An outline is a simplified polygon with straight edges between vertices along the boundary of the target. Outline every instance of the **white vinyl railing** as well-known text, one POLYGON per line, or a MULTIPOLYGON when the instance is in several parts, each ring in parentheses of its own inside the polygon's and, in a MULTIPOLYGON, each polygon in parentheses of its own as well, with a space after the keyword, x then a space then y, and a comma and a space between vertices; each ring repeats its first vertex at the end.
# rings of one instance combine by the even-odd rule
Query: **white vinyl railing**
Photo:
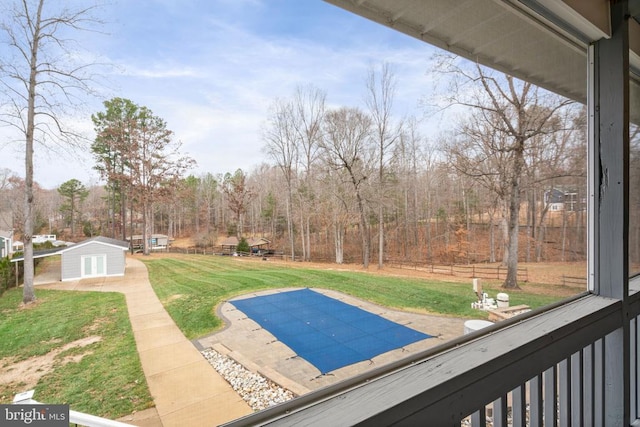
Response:
MULTIPOLYGON (((132 427, 132 425, 96 416, 72 410, 69 410, 69 424, 71 425, 89 427, 132 427)), ((40 405, 42 403, 32 399, 34 392, 31 390, 19 394, 14 397, 13 404, 27 404, 40 405)))

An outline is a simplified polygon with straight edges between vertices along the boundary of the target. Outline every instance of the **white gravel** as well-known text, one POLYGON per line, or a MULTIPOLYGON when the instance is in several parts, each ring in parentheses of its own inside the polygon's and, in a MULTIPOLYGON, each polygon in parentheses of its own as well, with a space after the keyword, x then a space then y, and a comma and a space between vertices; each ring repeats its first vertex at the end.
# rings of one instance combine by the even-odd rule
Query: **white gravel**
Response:
POLYGON ((208 348, 202 351, 203 355, 216 370, 249 405, 253 409, 257 411, 264 409, 277 404, 285 402, 294 398, 294 394, 290 391, 281 387, 258 374, 248 370, 234 360, 219 353, 211 348, 208 348))

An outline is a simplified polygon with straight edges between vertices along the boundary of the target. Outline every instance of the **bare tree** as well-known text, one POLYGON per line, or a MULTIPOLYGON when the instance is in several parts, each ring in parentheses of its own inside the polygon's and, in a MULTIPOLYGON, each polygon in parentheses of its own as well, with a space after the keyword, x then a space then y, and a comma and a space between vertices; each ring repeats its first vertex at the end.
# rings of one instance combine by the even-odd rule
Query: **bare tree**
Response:
POLYGON ((363 193, 363 187, 369 175, 370 170, 371 146, 371 121, 370 117, 358 109, 344 107, 337 110, 327 112, 324 129, 324 138, 321 145, 327 164, 334 169, 342 169, 346 172, 353 189, 359 216, 359 221, 362 244, 363 267, 368 268, 371 248, 369 229, 363 193))
POLYGON ((276 100, 271 108, 271 113, 268 122, 268 126, 263 132, 263 138, 266 144, 266 152, 275 160, 276 164, 282 172, 285 179, 287 195, 286 200, 286 207, 287 227, 292 260, 295 260, 295 240, 293 222, 293 206, 292 197, 294 182, 297 174, 296 167, 299 153, 296 138, 296 130, 293 123, 294 113, 292 103, 284 100, 276 100))
POLYGON ((355 199, 353 193, 350 189, 351 184, 346 171, 342 169, 337 169, 329 167, 320 178, 322 185, 319 190, 320 199, 316 205, 316 210, 321 211, 326 220, 324 226, 333 239, 333 247, 334 259, 337 264, 343 264, 345 260, 344 248, 346 231, 351 223, 358 221, 358 216, 354 214, 355 199))
POLYGON ((215 177, 210 173, 206 173, 199 178, 198 191, 198 198, 201 199, 205 206, 206 214, 206 231, 208 237, 211 233, 211 225, 213 220, 214 204, 219 192, 218 187, 219 184, 215 177))
MULTIPOLYGON (((444 70, 452 75, 453 86, 450 93, 449 103, 472 108, 473 120, 465 133, 484 147, 481 157, 476 157, 476 164, 489 154, 497 160, 497 172, 490 173, 498 178, 506 200, 508 244, 505 249, 507 253, 507 276, 503 288, 518 288, 517 279, 519 224, 521 194, 521 183, 525 170, 525 153, 536 136, 550 132, 549 125, 551 119, 562 109, 573 102, 546 92, 527 82, 519 81, 508 75, 496 76, 476 64, 473 69, 468 71, 456 65, 454 61, 450 61, 445 64, 444 70)), ((477 172, 470 170, 470 175, 478 178, 477 172)))
POLYGON ((222 184, 223 191, 227 198, 229 208, 234 214, 237 228, 236 229, 237 236, 240 240, 243 234, 243 218, 250 201, 253 197, 253 193, 247 184, 247 175, 239 168, 233 175, 230 173, 225 174, 222 184))
POLYGON ((0 59, 0 84, 3 88, 3 98, 0 113, 0 122, 14 128, 25 145, 25 177, 23 238, 24 242, 24 276, 23 303, 28 304, 36 300, 33 285, 34 268, 32 235, 34 227, 33 218, 34 190, 33 173, 34 143, 39 142, 47 148, 56 143, 62 146, 80 141, 80 136, 61 120, 71 107, 77 106, 82 96, 90 92, 89 84, 92 80, 88 64, 77 62, 84 56, 75 54, 71 49, 74 45, 69 35, 81 30, 95 29, 98 21, 92 17, 94 6, 72 8, 65 2, 20 0, 3 6, 3 18, 0 27, 4 36, 2 42, 9 47, 9 55, 0 59))
POLYGON ((402 133, 402 124, 394 125, 392 118, 392 111, 396 87, 396 81, 395 76, 388 63, 383 63, 378 74, 373 66, 369 70, 366 82, 367 93, 366 102, 373 125, 373 137, 376 143, 378 199, 378 268, 383 268, 384 260, 384 225, 385 201, 387 197, 386 184, 390 158, 393 153, 393 148, 398 142, 402 133))
POLYGON ((310 223, 314 211, 312 207, 315 198, 312 177, 312 169, 317 160, 325 110, 326 92, 312 86, 297 87, 292 103, 293 123, 299 154, 297 158, 302 170, 303 176, 298 187, 298 192, 301 204, 301 229, 303 256, 303 260, 310 261, 311 255, 310 223))

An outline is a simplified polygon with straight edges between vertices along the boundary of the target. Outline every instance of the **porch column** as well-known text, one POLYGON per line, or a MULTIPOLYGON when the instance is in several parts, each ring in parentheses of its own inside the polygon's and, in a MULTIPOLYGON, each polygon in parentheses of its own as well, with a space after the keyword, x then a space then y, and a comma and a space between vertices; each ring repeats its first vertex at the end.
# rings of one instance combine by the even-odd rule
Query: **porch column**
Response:
POLYGON ((629 321, 627 308, 629 289, 628 283, 629 271, 628 251, 629 213, 629 72, 628 1, 611 1, 612 38, 597 41, 590 52, 591 82, 589 103, 591 135, 589 145, 589 183, 592 206, 591 249, 589 264, 591 289, 595 294, 621 300, 621 317, 623 326, 603 339, 603 376, 600 387, 595 388, 596 405, 594 409, 597 419, 607 426, 628 426, 630 422, 630 355, 629 321))

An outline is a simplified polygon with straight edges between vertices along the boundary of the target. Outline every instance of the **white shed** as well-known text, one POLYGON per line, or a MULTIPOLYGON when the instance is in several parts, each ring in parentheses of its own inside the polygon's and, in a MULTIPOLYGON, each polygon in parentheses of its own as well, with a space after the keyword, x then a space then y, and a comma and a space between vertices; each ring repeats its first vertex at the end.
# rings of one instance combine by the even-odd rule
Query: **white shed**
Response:
POLYGON ((125 261, 126 253, 129 247, 129 242, 98 236, 73 245, 61 250, 57 253, 61 254, 61 280, 64 281, 96 277, 119 276, 123 276, 125 269, 125 261))

